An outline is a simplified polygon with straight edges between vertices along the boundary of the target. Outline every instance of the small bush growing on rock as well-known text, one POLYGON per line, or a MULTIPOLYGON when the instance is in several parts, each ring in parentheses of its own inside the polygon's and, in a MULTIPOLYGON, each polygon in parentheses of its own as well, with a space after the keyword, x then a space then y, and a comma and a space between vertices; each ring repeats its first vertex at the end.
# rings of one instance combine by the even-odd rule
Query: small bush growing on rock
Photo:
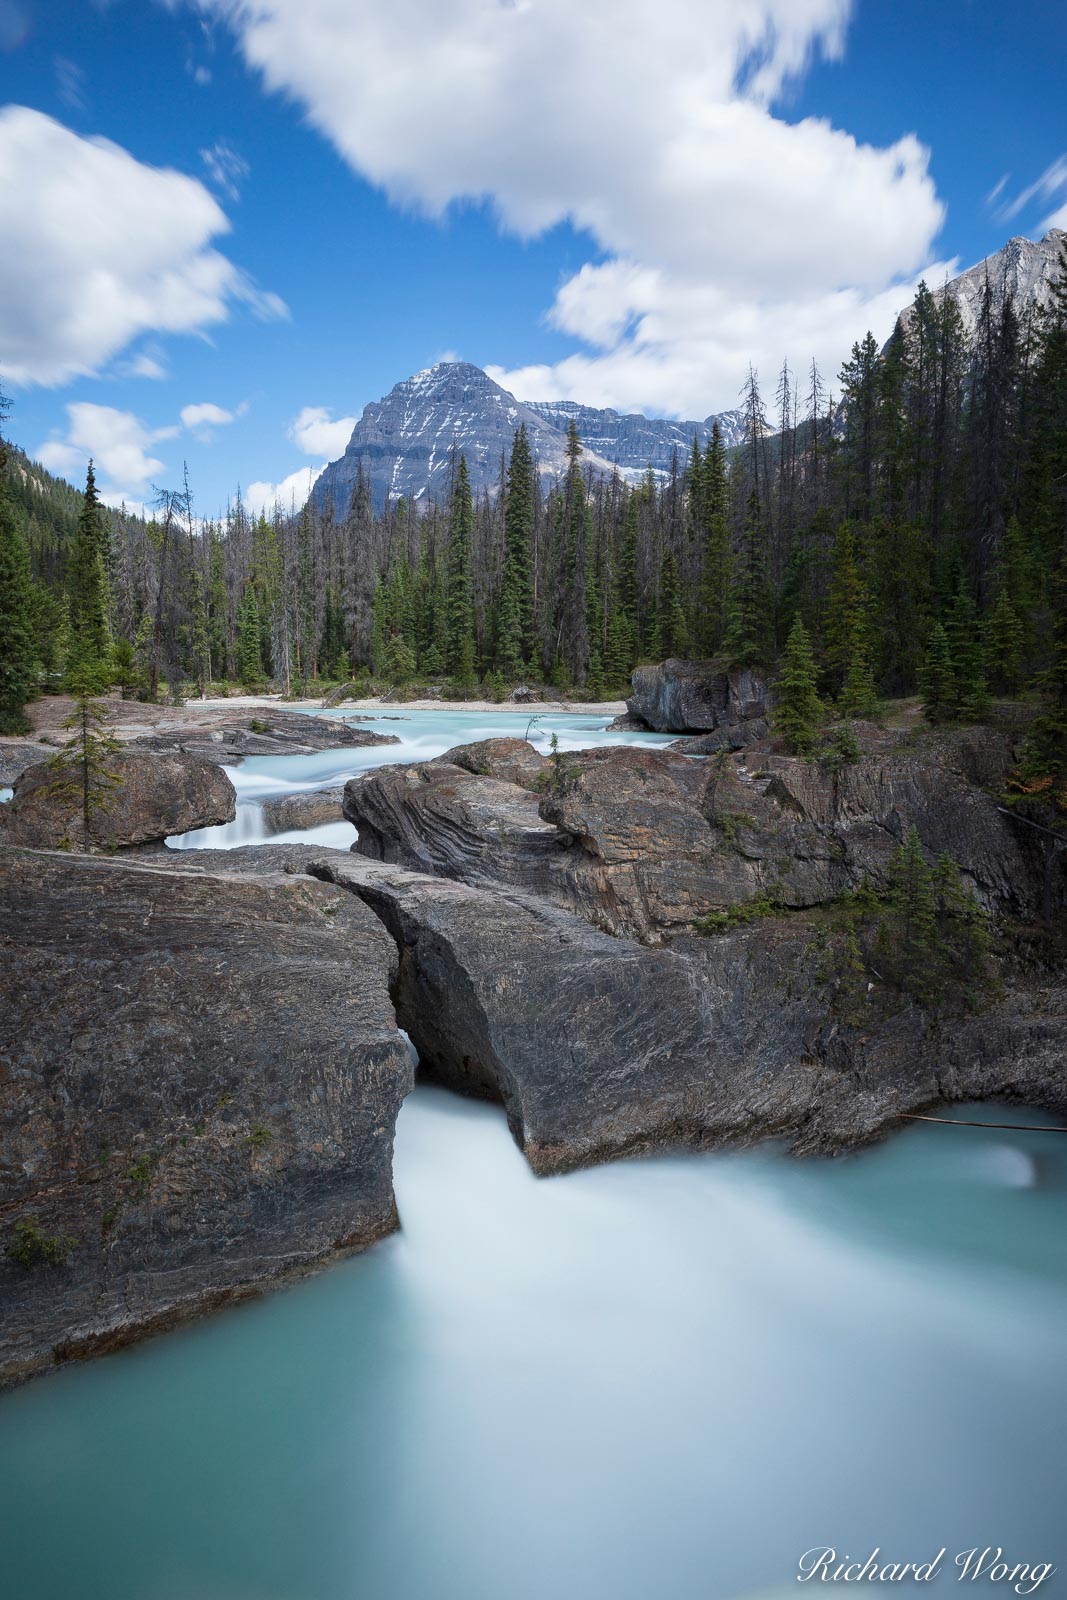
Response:
POLYGON ((782 910, 782 904, 773 890, 762 890, 750 899, 734 904, 720 911, 714 911, 694 921, 693 928, 696 933, 707 936, 723 932, 733 927, 742 926, 764 918, 776 915, 782 910))
POLYGON ((20 1220, 14 1227, 7 1248, 7 1255, 28 1270, 38 1266, 61 1266, 67 1264, 76 1246, 76 1240, 69 1236, 61 1235, 45 1235, 38 1218, 31 1216, 20 1220))

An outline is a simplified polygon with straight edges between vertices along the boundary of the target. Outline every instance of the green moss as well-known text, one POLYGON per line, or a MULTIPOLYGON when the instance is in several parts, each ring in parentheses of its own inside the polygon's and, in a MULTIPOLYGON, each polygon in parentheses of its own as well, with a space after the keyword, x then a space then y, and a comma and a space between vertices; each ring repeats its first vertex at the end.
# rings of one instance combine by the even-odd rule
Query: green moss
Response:
POLYGON ((59 1266, 66 1265, 76 1247, 76 1240, 70 1236, 45 1234, 37 1217, 30 1216, 22 1219, 14 1226, 7 1247, 7 1255, 27 1270, 40 1266, 59 1266))

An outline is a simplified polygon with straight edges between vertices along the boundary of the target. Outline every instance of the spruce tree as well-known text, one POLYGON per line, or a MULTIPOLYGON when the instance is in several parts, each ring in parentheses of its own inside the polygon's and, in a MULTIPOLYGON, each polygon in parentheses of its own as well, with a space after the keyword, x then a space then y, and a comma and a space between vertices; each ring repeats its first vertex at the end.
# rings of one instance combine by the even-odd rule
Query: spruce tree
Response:
POLYGON ((449 519, 445 643, 447 671, 466 686, 474 680, 474 613, 472 567, 473 503, 466 457, 460 454, 455 472, 449 519))
POLYGON ((773 653, 772 597, 767 568, 766 529, 754 486, 749 495, 745 526, 738 560, 734 563, 729 601, 729 624, 723 646, 725 652, 733 662, 744 665, 761 664, 771 660, 773 653))
POLYGON ((249 580, 238 614, 237 664, 240 682, 247 687, 255 687, 261 684, 263 677, 262 644, 262 631, 255 585, 249 580))
POLYGON ((111 639, 109 616, 110 603, 108 583, 108 529, 96 487, 92 461, 88 464, 86 487, 69 566, 68 579, 71 600, 70 637, 70 673, 82 680, 88 674, 99 687, 104 687, 109 674, 111 639))
POLYGON ((83 665, 72 670, 70 685, 74 698, 73 710, 61 725, 74 733, 71 742, 48 761, 53 776, 48 786, 49 793, 58 800, 76 803, 80 812, 81 834, 79 841, 68 837, 62 843, 62 848, 74 848, 77 842, 85 851, 107 843, 106 822, 109 800, 115 787, 121 785, 122 779, 113 768, 113 757, 122 748, 106 728, 107 705, 96 697, 100 669, 83 665))
POLYGON ((36 627, 37 605, 25 542, 17 525, 7 486, 6 448, 0 440, 0 734, 28 733, 32 727, 23 709, 36 687, 37 664, 36 627))
POLYGON ((730 620, 733 562, 727 515, 728 490, 725 447, 717 419, 713 425, 705 456, 702 477, 705 541, 703 553, 701 590, 702 618, 701 645, 705 654, 714 655, 724 647, 730 620))
POLYGON ((685 657, 688 647, 688 640, 686 622, 681 600, 677 565, 673 552, 667 550, 661 563, 659 592, 656 616, 656 654, 664 660, 674 657, 685 657))
POLYGON ((627 497, 624 516, 620 551, 617 606, 621 627, 625 629, 628 637, 628 656, 627 675, 641 655, 639 551, 640 525, 640 500, 637 492, 631 492, 627 497))
POLYGON ((787 642, 781 672, 776 685, 777 701, 773 719, 775 731, 784 738, 790 753, 808 757, 814 748, 816 736, 824 714, 824 709, 817 692, 817 671, 808 633, 799 614, 794 620, 787 642))
POLYGON ((961 582, 945 628, 954 669, 955 693, 954 712, 961 720, 970 722, 984 720, 989 714, 991 706, 982 637, 973 600, 965 585, 961 582))
POLYGON ((505 537, 504 560, 498 616, 498 657, 503 674, 514 678, 522 675, 533 648, 533 608, 532 553, 534 533, 534 468, 525 422, 515 434, 507 475, 505 506, 505 537))
POLYGON ((588 557, 590 534, 590 521, 585 482, 580 461, 582 450, 576 424, 572 420, 569 425, 567 451, 569 465, 564 487, 561 535, 562 559, 561 654, 571 682, 578 686, 584 685, 588 673, 590 653, 588 617, 588 557))
POLYGON ((931 631, 919 682, 920 690, 923 696, 923 716, 936 723, 950 720, 954 714, 956 703, 956 677, 947 634, 940 623, 935 623, 931 631))

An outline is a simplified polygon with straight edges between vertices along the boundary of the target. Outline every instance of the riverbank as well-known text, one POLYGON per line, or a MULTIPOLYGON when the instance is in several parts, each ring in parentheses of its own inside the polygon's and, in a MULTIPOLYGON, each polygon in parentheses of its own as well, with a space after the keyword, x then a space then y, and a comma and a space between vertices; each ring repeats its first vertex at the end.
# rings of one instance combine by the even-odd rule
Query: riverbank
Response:
MULTIPOLYGON (((480 699, 456 700, 421 698, 403 701, 385 699, 381 697, 366 697, 358 699, 349 699, 329 708, 332 715, 341 715, 349 711, 370 711, 399 716, 409 711, 438 710, 444 712, 495 713, 515 715, 528 712, 532 716, 550 714, 587 715, 592 717, 617 716, 625 713, 626 703, 622 700, 578 703, 562 700, 519 703, 511 701, 495 702, 480 699)), ((321 698, 286 699, 279 695, 247 695, 188 702, 203 707, 239 707, 273 706, 300 711, 324 709, 321 698)))

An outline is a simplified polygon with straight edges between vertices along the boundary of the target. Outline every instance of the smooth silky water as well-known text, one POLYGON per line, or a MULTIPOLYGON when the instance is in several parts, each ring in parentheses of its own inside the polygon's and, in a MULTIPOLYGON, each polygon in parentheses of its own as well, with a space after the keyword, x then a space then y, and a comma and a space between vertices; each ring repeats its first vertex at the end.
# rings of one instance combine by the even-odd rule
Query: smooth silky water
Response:
MULTIPOLYGON (((861 1156, 800 1162, 771 1144, 752 1151, 626 1162, 546 1181, 532 1178, 497 1109, 421 1085, 400 1112, 394 1171, 403 1232, 371 1250, 298 1285, 82 1367, 70 1368, 0 1398, 0 1593, 4 1600, 664 1600, 796 1593, 797 1558, 816 1544, 862 1559, 877 1545, 887 1560, 922 1561, 948 1549, 934 1592, 954 1589, 956 1552, 999 1545, 1013 1561, 1054 1561, 1060 1569, 1038 1593, 1055 1596, 1065 1584, 1063 1486, 1067 1472, 1067 1135, 916 1124, 861 1156)), ((424 757, 491 731, 524 732, 526 717, 413 712, 401 747, 249 762, 234 772, 245 805, 281 788, 315 787, 385 761, 424 757)), ((572 748, 605 737, 589 719, 544 718, 572 748)), ((988 1106, 949 1113, 994 1122, 1006 1113, 988 1106)))

